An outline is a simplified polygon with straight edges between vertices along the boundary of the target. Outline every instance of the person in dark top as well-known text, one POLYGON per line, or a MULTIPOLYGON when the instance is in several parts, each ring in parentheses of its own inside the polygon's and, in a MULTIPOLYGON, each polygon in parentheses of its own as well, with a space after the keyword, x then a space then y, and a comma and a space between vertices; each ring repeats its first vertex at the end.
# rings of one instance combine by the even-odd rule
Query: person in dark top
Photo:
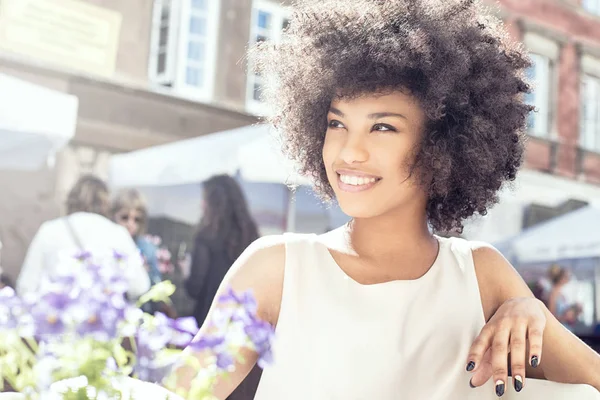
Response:
MULTIPOLYGON (((194 244, 190 274, 185 283, 186 291, 196 302, 193 314, 199 326, 203 324, 219 286, 230 267, 245 249, 249 245, 259 237, 257 226, 250 214, 246 200, 240 187, 233 177, 226 175, 219 175, 209 178, 203 185, 204 200, 203 204, 204 210, 194 244)), ((253 400, 260 377, 260 369, 255 367, 240 386, 229 396, 227 400, 253 400)))

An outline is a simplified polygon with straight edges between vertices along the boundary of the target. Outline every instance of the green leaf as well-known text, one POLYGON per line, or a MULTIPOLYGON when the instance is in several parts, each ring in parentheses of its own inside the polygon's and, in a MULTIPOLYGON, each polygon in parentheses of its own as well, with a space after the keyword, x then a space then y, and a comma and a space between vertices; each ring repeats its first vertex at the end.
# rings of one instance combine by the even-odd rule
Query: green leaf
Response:
POLYGON ((149 291, 140 297, 137 303, 137 306, 140 306, 150 301, 159 302, 171 303, 170 296, 172 296, 176 289, 175 285, 169 281, 163 281, 151 287, 149 291))

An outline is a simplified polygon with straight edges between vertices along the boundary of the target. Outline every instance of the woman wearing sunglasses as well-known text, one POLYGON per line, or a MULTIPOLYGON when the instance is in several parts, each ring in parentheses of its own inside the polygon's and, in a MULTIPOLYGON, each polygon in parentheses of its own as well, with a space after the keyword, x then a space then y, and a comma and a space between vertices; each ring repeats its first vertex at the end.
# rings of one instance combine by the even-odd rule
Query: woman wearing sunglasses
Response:
MULTIPOLYGON (((127 229, 127 230, 135 242, 145 262, 149 277, 152 285, 156 284, 162 281, 162 277, 158 266, 157 247, 143 236, 146 231, 147 221, 147 210, 145 202, 140 193, 134 189, 130 189, 119 192, 113 201, 112 208, 112 214, 115 222, 127 229)), ((146 311, 151 312, 155 311, 148 308, 146 311)))

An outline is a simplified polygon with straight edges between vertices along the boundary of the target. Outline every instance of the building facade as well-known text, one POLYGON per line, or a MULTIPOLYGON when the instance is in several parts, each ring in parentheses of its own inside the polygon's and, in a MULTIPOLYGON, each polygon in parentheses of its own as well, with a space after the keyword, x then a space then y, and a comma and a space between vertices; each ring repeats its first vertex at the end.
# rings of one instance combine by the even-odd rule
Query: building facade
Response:
POLYGON ((528 101, 536 107, 536 112, 531 114, 528 123, 529 132, 524 167, 514 185, 502 192, 500 204, 490 211, 489 216, 474 219, 465 231, 465 236, 495 242, 516 234, 526 227, 583 205, 597 203, 600 199, 600 102, 600 0, 499 0, 498 13, 507 25, 511 36, 516 40, 521 41, 529 52, 533 63, 528 75, 534 86, 534 92, 528 96, 528 101))
POLYGON ((258 120, 247 106, 247 77, 244 56, 249 41, 253 14, 251 1, 227 0, 175 0, 169 1, 133 0, 0 0, 0 73, 49 88, 77 96, 79 103, 76 133, 68 147, 60 151, 53 166, 33 172, 0 171, 0 184, 4 194, 0 199, 0 240, 3 244, 1 266, 10 277, 16 277, 29 242, 42 222, 60 215, 66 193, 81 173, 91 172, 106 178, 109 155, 252 124, 258 120))
MULTIPOLYGON (((0 239, 4 244, 2 264, 12 277, 16 275, 28 244, 41 222, 60 214, 65 194, 81 173, 90 172, 106 177, 109 155, 255 123, 257 114, 266 112, 260 101, 261 77, 249 72, 245 54, 249 44, 268 39, 278 40, 291 15, 286 1, 275 0, 0 0, 0 72, 77 96, 79 107, 76 134, 69 146, 60 152, 53 167, 34 172, 0 171, 0 185, 7 195, 0 197, 0 239)), ((513 188, 504 192, 499 205, 483 218, 476 218, 468 224, 464 236, 492 241, 503 239, 544 218, 600 199, 600 32, 600 0, 499 0, 498 13, 515 39, 523 42, 531 54, 534 65, 528 73, 536 91, 527 99, 538 108, 529 121, 529 138, 524 168, 513 188)))

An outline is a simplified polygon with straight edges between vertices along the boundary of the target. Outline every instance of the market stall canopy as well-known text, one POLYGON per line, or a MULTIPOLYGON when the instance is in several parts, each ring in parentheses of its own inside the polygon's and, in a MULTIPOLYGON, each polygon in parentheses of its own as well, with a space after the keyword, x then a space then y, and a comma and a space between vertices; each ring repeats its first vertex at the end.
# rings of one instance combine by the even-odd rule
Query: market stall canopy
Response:
POLYGON ((78 100, 76 96, 50 89, 0 73, 0 168, 5 169, 32 170, 41 168, 54 158, 55 153, 62 147, 68 143, 75 133, 78 107, 78 100))
POLYGON ((599 232, 600 222, 600 208, 593 206, 586 206, 533 227, 506 241, 497 244, 496 247, 512 262, 524 264, 538 263, 557 260, 591 258, 600 257, 600 236, 599 232))
POLYGON ((148 187, 175 186, 200 183, 214 175, 221 174, 240 175, 243 180, 270 183, 310 184, 309 180, 294 173, 294 167, 281 153, 272 135, 272 128, 264 123, 211 134, 114 156, 111 158, 109 180, 112 187, 148 187))

